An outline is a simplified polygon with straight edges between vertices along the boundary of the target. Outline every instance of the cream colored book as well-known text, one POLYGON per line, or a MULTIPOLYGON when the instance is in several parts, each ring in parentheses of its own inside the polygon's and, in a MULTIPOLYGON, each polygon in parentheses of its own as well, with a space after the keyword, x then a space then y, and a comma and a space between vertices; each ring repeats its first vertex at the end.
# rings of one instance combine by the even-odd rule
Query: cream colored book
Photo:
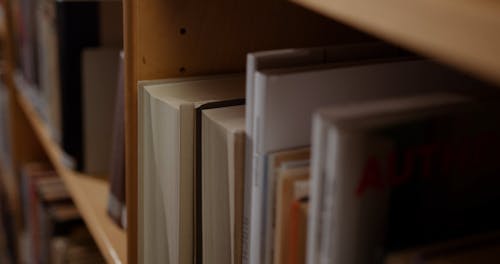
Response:
POLYGON ((232 106, 220 108, 204 110, 202 115, 201 152, 202 211, 203 263, 228 263, 237 264, 241 263, 241 244, 243 208, 243 195, 245 136, 245 106, 232 106))
POLYGON ((195 225, 195 161, 196 112, 208 104, 237 100, 244 97, 244 78, 240 76, 221 76, 167 80, 160 84, 145 85, 139 92, 139 165, 138 177, 139 197, 138 219, 139 223, 139 261, 143 263, 192 263, 195 259, 196 232, 195 225))

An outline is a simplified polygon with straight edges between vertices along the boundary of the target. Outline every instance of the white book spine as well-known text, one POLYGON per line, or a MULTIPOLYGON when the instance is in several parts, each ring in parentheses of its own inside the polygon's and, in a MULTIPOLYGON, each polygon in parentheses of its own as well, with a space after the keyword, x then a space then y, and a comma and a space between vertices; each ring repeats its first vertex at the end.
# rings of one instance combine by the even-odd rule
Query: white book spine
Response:
POLYGON ((319 263, 318 256, 318 250, 320 246, 319 239, 321 236, 321 203, 323 180, 324 173, 323 169, 325 148, 324 143, 326 127, 322 122, 319 116, 315 115, 313 119, 312 143, 311 180, 311 185, 310 196, 311 200, 310 205, 311 208, 308 221, 306 260, 308 264, 314 264, 319 263))
MULTIPOLYGON (((251 203, 250 240, 250 264, 259 264, 263 263, 263 257, 262 253, 264 244, 263 237, 264 239, 263 220, 264 216, 262 207, 264 199, 263 187, 264 161, 260 140, 263 120, 261 120, 261 114, 254 111, 253 133, 253 142, 252 185, 251 203)), ((254 99, 255 109, 259 109, 265 111, 260 104, 264 102, 265 98, 264 97, 265 93, 260 88, 264 87, 265 79, 262 75, 257 74, 256 76, 254 94, 254 99)))
POLYGON ((245 161, 244 197, 243 221, 242 244, 242 264, 249 264, 249 258, 250 236, 251 204, 252 200, 251 196, 252 190, 253 143, 252 140, 253 124, 254 120, 253 119, 254 79, 254 74, 256 66, 256 58, 251 54, 247 55, 246 82, 246 107, 245 111, 246 125, 245 134, 246 132, 245 161))

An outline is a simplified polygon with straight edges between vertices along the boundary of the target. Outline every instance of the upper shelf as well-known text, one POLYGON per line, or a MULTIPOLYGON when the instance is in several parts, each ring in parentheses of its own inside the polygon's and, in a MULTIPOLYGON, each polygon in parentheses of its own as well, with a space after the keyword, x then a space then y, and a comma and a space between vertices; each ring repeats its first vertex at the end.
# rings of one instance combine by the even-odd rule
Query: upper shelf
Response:
MULTIPOLYGON (((101 252, 108 263, 127 263, 126 254, 127 245, 126 232, 118 227, 110 218, 107 214, 106 210, 109 190, 109 185, 107 181, 88 175, 83 175, 69 169, 64 165, 62 157, 62 151, 58 145, 51 139, 48 129, 33 106, 28 99, 23 96, 22 93, 17 92, 17 98, 20 107, 25 114, 35 133, 54 167, 65 183, 77 207, 101 252)), ((16 78, 16 85, 24 85, 19 74, 16 78)))
POLYGON ((315 11, 348 24, 386 40, 476 75, 481 78, 500 84, 500 2, 488 0, 393 0, 291 0, 315 11))

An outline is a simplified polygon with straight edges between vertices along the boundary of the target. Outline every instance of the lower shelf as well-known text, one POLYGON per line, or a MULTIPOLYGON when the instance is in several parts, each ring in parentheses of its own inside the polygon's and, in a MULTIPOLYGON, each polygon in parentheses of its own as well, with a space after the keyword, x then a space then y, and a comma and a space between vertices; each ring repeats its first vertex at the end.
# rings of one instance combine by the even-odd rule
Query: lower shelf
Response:
POLYGON ((21 93, 17 93, 16 97, 20 107, 25 114, 40 142, 57 172, 63 179, 67 186, 72 197, 95 241, 108 263, 127 263, 126 254, 127 245, 126 232, 115 224, 107 214, 106 210, 109 190, 109 185, 107 181, 96 178, 89 175, 85 175, 72 171, 65 166, 62 159, 62 152, 59 146, 50 138, 48 130, 31 104, 21 93))

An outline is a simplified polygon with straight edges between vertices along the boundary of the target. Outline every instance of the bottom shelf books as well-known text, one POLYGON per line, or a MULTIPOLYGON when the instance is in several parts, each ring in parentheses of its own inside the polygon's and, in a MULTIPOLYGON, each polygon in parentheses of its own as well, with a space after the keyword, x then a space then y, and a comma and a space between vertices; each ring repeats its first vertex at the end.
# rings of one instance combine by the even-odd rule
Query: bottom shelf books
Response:
POLYGON ((105 263, 98 249, 83 222, 77 209, 71 200, 70 196, 61 178, 45 164, 39 163, 30 163, 23 166, 22 175, 22 193, 25 222, 24 261, 28 263, 105 263))

